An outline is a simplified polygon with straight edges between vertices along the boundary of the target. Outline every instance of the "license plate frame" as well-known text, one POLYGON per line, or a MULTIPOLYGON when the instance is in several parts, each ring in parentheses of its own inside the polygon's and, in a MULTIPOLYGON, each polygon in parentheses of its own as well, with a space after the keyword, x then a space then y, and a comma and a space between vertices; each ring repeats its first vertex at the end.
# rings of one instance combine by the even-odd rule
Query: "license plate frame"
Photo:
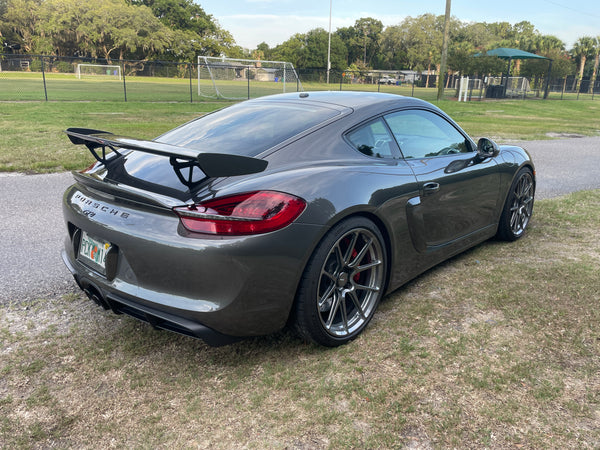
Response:
POLYGON ((106 259, 108 254, 112 248, 112 244, 103 240, 90 235, 85 231, 81 229, 81 235, 78 252, 77 259, 85 265, 106 276, 106 259))

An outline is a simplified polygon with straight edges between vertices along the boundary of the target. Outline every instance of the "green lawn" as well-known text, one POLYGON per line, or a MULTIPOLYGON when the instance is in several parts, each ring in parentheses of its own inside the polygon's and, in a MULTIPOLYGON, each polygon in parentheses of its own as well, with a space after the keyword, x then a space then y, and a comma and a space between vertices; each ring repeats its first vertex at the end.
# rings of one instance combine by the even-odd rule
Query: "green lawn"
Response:
MULTIPOLYGON (((124 102, 123 83, 116 80, 77 80, 74 74, 48 74, 46 78, 49 102, 44 101, 43 85, 40 73, 2 73, 0 75, 0 127, 3 131, 0 147, 0 171, 47 172, 77 169, 88 166, 93 160, 86 150, 72 146, 62 131, 71 126, 96 128, 143 138, 153 138, 166 131, 199 115, 227 105, 232 102, 211 100, 198 96, 196 80, 192 80, 192 102, 190 102, 190 79, 129 77, 127 84, 127 102, 124 102)), ((547 139, 549 133, 596 135, 600 134, 600 103, 593 101, 557 100, 497 100, 458 102, 448 99, 436 102, 436 89, 414 88, 410 85, 400 86, 344 84, 341 89, 371 90, 418 97, 432 102, 448 113, 472 136, 489 136, 501 142, 507 140, 547 139)), ((281 92, 283 84, 268 82, 250 82, 251 97, 281 92)), ((248 96, 248 83, 237 81, 221 86, 222 90, 231 96, 248 96)), ((303 83, 304 90, 340 89, 338 84, 303 83)), ((448 89, 447 96, 453 95, 454 91, 448 89)))
MULTIPOLYGON (((125 77, 125 81, 112 77, 102 77, 77 79, 75 74, 45 73, 46 93, 44 89, 44 78, 40 72, 0 72, 0 101, 18 101, 45 100, 47 93, 48 101, 122 101, 143 102, 200 102, 215 96, 214 86, 210 80, 201 80, 201 90, 206 96, 199 96, 197 77, 187 78, 143 77, 125 77)), ((218 86, 223 96, 245 99, 248 95, 252 98, 283 92, 283 83, 250 81, 242 80, 238 81, 220 81, 218 86)), ((287 83, 286 87, 287 91, 296 91, 296 83, 287 83)))
POLYGON ((332 350, 303 343, 287 333, 247 340, 227 347, 211 348, 196 340, 156 330, 129 317, 105 312, 81 293, 0 307, 0 448, 77 448, 328 449, 454 448, 459 449, 594 449, 600 446, 600 270, 600 241, 597 236, 600 213, 600 191, 589 191, 537 203, 527 236, 513 243, 489 241, 438 266, 385 298, 368 329, 354 342, 332 350))

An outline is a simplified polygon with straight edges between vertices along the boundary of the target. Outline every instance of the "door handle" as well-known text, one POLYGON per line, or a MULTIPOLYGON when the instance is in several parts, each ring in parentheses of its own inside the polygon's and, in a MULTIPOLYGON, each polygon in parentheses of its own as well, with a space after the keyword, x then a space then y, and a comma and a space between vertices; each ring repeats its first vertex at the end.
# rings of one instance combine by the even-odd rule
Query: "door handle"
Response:
POLYGON ((423 185, 423 189, 424 195, 427 195, 432 194, 436 192, 440 189, 440 184, 436 182, 428 182, 423 185))

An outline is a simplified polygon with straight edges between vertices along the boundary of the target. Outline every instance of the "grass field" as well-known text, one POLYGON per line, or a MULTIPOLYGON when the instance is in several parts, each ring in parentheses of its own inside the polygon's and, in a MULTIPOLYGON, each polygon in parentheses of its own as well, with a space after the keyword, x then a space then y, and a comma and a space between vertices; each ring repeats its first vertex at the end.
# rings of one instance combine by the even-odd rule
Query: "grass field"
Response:
POLYGON ((600 449, 600 241, 597 236, 600 213, 600 190, 537 203, 527 236, 514 243, 490 241, 435 268, 384 299, 371 325, 356 341, 334 350, 304 344, 285 332, 220 348, 209 348, 201 342, 153 329, 130 318, 105 312, 79 294, 27 304, 17 304, 0 309, 0 448, 185 448, 218 449, 433 448, 600 449))
MULTIPOLYGON (((198 102, 207 101, 206 97, 198 96, 198 78, 175 78, 153 77, 125 77, 125 83, 114 77, 102 77, 77 79, 75 74, 63 74, 49 73, 45 74, 46 92, 44 90, 44 80, 41 73, 21 72, 0 72, 0 101, 18 101, 45 100, 46 93, 49 101, 124 101, 126 97, 129 102, 198 102)), ((284 92, 282 83, 251 81, 249 85, 247 81, 220 82, 223 95, 233 97, 247 98, 249 93, 251 98, 284 92)), ((214 91, 211 80, 202 80, 201 90, 212 95, 214 91)), ((296 91, 296 83, 286 84, 287 91, 296 91)))
MULTIPOLYGON (((45 73, 46 91, 44 91, 44 79, 41 72, 0 72, 0 101, 19 101, 46 100, 46 94, 49 101, 124 101, 126 96, 127 101, 140 102, 144 101, 159 102, 193 102, 204 101, 206 97, 199 96, 197 75, 192 74, 192 79, 176 77, 125 77, 125 83, 113 77, 101 77, 77 79, 75 74, 45 73)), ((416 88, 409 84, 404 84, 400 86, 352 83, 325 83, 302 81, 302 89, 307 91, 322 90, 350 90, 379 91, 420 98, 429 101, 437 100, 437 88, 416 88)), ((283 83, 251 81, 241 80, 237 81, 217 81, 220 91, 225 97, 252 98, 283 92, 283 83)), ((583 100, 600 99, 595 95, 551 92, 548 99, 583 100)), ((201 80, 200 91, 213 96, 214 92, 212 80, 201 80)), ((457 96, 455 89, 446 89, 444 99, 450 99, 457 96)), ((299 87, 294 83, 286 83, 287 92, 295 92, 299 87)), ((472 93, 475 102, 484 93, 475 89, 472 93)), ((536 95, 531 91, 530 97, 536 95)))
MULTIPOLYGON (((68 101, 55 102, 30 101, 26 102, 0 102, 0 127, 3 131, 0 147, 0 171, 47 172, 80 169, 88 166, 93 160, 86 148, 72 146, 62 131, 69 127, 86 127, 110 131, 136 137, 151 139, 172 128, 205 113, 227 105, 232 102, 176 102, 68 101)), ((447 112, 472 136, 489 136, 499 141, 516 140, 547 139, 549 133, 571 135, 598 135, 600 131, 600 103, 588 101, 538 101, 500 100, 481 102, 460 102, 445 100, 434 103, 447 112)), ((151 84, 145 84, 146 90, 151 88, 151 84)), ((398 88, 391 85, 390 90, 398 88)))
MULTIPOLYGON (((157 332, 131 318, 105 313, 79 293, 0 307, 0 448, 295 448, 558 448, 563 449, 600 448, 600 241, 597 236, 600 217, 600 190, 537 202, 527 235, 513 244, 489 241, 435 268, 384 299, 371 325, 354 343, 332 350, 304 344, 286 332, 212 349, 200 342, 165 332, 157 332)), ((228 104, 223 102, 166 103, 106 101, 106 87, 96 84, 96 95, 105 101, 42 101, 38 99, 0 102, 0 171, 46 172, 85 168, 92 160, 88 152, 69 143, 62 130, 71 126, 91 127, 149 139, 183 122, 228 104)), ((452 116, 473 136, 489 135, 498 140, 545 139, 548 133, 598 135, 600 131, 598 108, 593 101, 494 101, 463 103, 445 100, 436 104, 452 116)), ((163 86, 144 83, 140 95, 158 95, 163 86)), ((0 73, 0 97, 7 86, 0 73)), ((418 95, 435 95, 433 89, 418 95)), ((64 95, 76 95, 68 87, 64 95)))

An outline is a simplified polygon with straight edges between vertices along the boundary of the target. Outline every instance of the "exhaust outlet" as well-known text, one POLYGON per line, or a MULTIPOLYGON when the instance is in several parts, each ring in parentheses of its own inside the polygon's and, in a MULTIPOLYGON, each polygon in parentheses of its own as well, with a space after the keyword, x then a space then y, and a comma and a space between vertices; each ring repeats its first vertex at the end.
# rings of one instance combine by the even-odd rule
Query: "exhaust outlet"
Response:
POLYGON ((98 289, 97 289, 92 286, 88 285, 87 287, 83 289, 84 292, 88 298, 101 307, 106 310, 110 309, 108 303, 104 299, 100 293, 98 289))

